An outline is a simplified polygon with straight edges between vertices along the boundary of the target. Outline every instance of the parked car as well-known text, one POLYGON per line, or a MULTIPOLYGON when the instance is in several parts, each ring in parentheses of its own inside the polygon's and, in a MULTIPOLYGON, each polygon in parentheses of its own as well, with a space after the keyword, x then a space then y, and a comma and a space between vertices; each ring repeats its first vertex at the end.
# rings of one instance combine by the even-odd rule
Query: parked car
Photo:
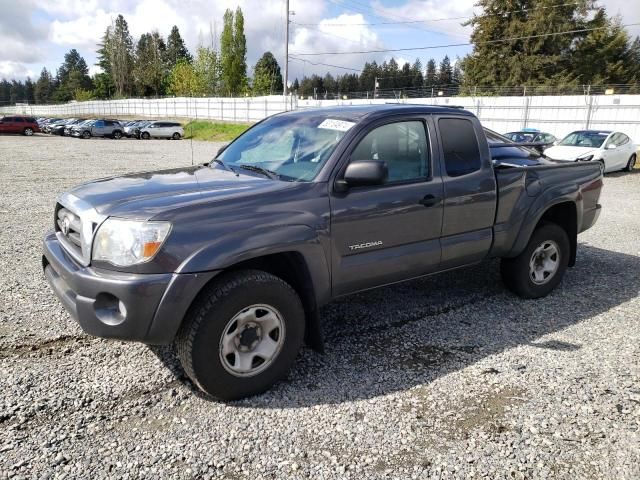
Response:
POLYGON ((605 173, 621 170, 630 171, 635 167, 637 152, 637 147, 625 133, 613 131, 593 130, 581 130, 572 132, 559 142, 556 146, 546 149, 544 153, 548 157, 558 161, 583 162, 599 162, 603 167, 605 173))
POLYGON ((39 124, 40 128, 43 133, 48 133, 48 129, 49 125, 51 125, 65 120, 61 118, 48 118, 43 121, 43 122, 39 124))
POLYGON ((138 121, 131 122, 124 127, 124 135, 129 138, 133 137, 136 138, 140 138, 140 129, 154 122, 154 120, 142 120, 138 121))
POLYGON ((576 260, 577 235, 592 226, 600 215, 601 166, 590 162, 495 168, 482 126, 472 112, 446 107, 395 104, 301 110, 278 114, 253 126, 220 152, 210 164, 114 177, 80 185, 61 196, 55 208, 53 230, 44 237, 42 264, 46 278, 69 312, 90 335, 160 344, 175 344, 185 372, 201 390, 223 399, 235 399, 263 391, 288 372, 304 339, 317 349, 323 346, 319 308, 333 299, 353 293, 473 264, 491 257, 502 258, 501 271, 505 286, 524 298, 538 298, 550 294, 576 260))
POLYGON ((555 163, 545 158, 545 156, 537 150, 512 141, 508 138, 493 131, 486 128, 484 130, 488 142, 492 160, 495 167, 524 167, 540 165, 549 165, 555 163))
POLYGON ((170 138, 174 140, 180 140, 184 135, 184 131, 180 123, 175 122, 157 121, 140 128, 140 136, 142 139, 159 138, 170 138))
POLYGON ((543 153, 545 149, 554 145, 558 139, 552 134, 540 131, 536 129, 529 128, 518 131, 506 133, 504 136, 515 143, 517 143, 537 150, 541 153, 543 153))
POLYGON ((0 118, 0 133, 5 133, 22 134, 28 136, 32 136, 33 134, 41 131, 39 126, 37 123, 35 118, 24 116, 8 116, 0 118))
POLYGON ((52 124, 47 125, 47 133, 54 135, 58 135, 63 136, 66 128, 70 126, 76 125, 82 122, 84 119, 71 118, 52 124))
POLYGON ((120 139, 123 135, 123 127, 117 120, 99 119, 101 120, 91 120, 71 129, 71 136, 87 139, 93 137, 109 137, 115 139, 120 139))

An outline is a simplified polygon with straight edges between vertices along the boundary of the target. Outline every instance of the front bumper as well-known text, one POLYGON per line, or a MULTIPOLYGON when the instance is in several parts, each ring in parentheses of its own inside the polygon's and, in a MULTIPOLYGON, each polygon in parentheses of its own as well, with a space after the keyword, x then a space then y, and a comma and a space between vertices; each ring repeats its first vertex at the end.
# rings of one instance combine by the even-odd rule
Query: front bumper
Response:
POLYGON ((168 344, 173 340, 186 312, 200 290, 218 272, 210 272, 187 274, 164 273, 160 274, 132 274, 81 266, 69 255, 53 233, 46 234, 44 241, 43 269, 46 278, 63 305, 86 333, 100 337, 143 342, 150 344, 168 344))

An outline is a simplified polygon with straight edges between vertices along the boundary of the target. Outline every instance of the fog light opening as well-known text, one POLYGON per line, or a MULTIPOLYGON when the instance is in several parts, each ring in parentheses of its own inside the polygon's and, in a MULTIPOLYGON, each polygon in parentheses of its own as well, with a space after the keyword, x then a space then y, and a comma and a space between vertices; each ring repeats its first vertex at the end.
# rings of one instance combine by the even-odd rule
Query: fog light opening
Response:
POLYGON ((101 292, 103 293, 98 294, 94 303, 94 310, 97 318, 105 324, 114 326, 120 324, 125 321, 127 314, 127 310, 125 304, 115 296, 109 293, 101 292))

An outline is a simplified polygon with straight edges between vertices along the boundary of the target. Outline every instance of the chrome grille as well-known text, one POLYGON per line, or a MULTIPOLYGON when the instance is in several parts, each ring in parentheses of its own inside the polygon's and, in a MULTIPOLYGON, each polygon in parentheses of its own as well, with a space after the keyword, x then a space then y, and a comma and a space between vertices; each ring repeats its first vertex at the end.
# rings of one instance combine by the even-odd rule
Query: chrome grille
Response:
POLYGON ((71 250, 71 253, 74 253, 82 257, 82 222, 80 217, 61 205, 58 205, 56 216, 56 221, 55 230, 61 234, 63 238, 67 241, 65 246, 71 250))

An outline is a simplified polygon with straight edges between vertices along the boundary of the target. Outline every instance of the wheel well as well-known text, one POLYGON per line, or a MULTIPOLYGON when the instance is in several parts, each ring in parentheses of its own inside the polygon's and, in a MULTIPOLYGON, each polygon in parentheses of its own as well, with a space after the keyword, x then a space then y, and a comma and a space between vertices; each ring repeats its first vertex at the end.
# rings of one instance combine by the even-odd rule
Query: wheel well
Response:
POLYGON ((280 278, 289 284, 296 292, 302 301, 305 312, 305 342, 317 351, 323 351, 323 340, 320 325, 318 310, 313 283, 304 257, 299 252, 283 252, 255 258, 238 263, 226 269, 226 271, 232 271, 248 269, 255 269, 265 271, 280 278))
POLYGON ((548 209, 541 217, 536 226, 537 229, 542 223, 553 223, 559 226, 565 230, 569 239, 571 249, 569 261, 569 266, 571 267, 575 265, 577 245, 577 213, 575 204, 572 202, 562 202, 564 203, 557 204, 548 209))

